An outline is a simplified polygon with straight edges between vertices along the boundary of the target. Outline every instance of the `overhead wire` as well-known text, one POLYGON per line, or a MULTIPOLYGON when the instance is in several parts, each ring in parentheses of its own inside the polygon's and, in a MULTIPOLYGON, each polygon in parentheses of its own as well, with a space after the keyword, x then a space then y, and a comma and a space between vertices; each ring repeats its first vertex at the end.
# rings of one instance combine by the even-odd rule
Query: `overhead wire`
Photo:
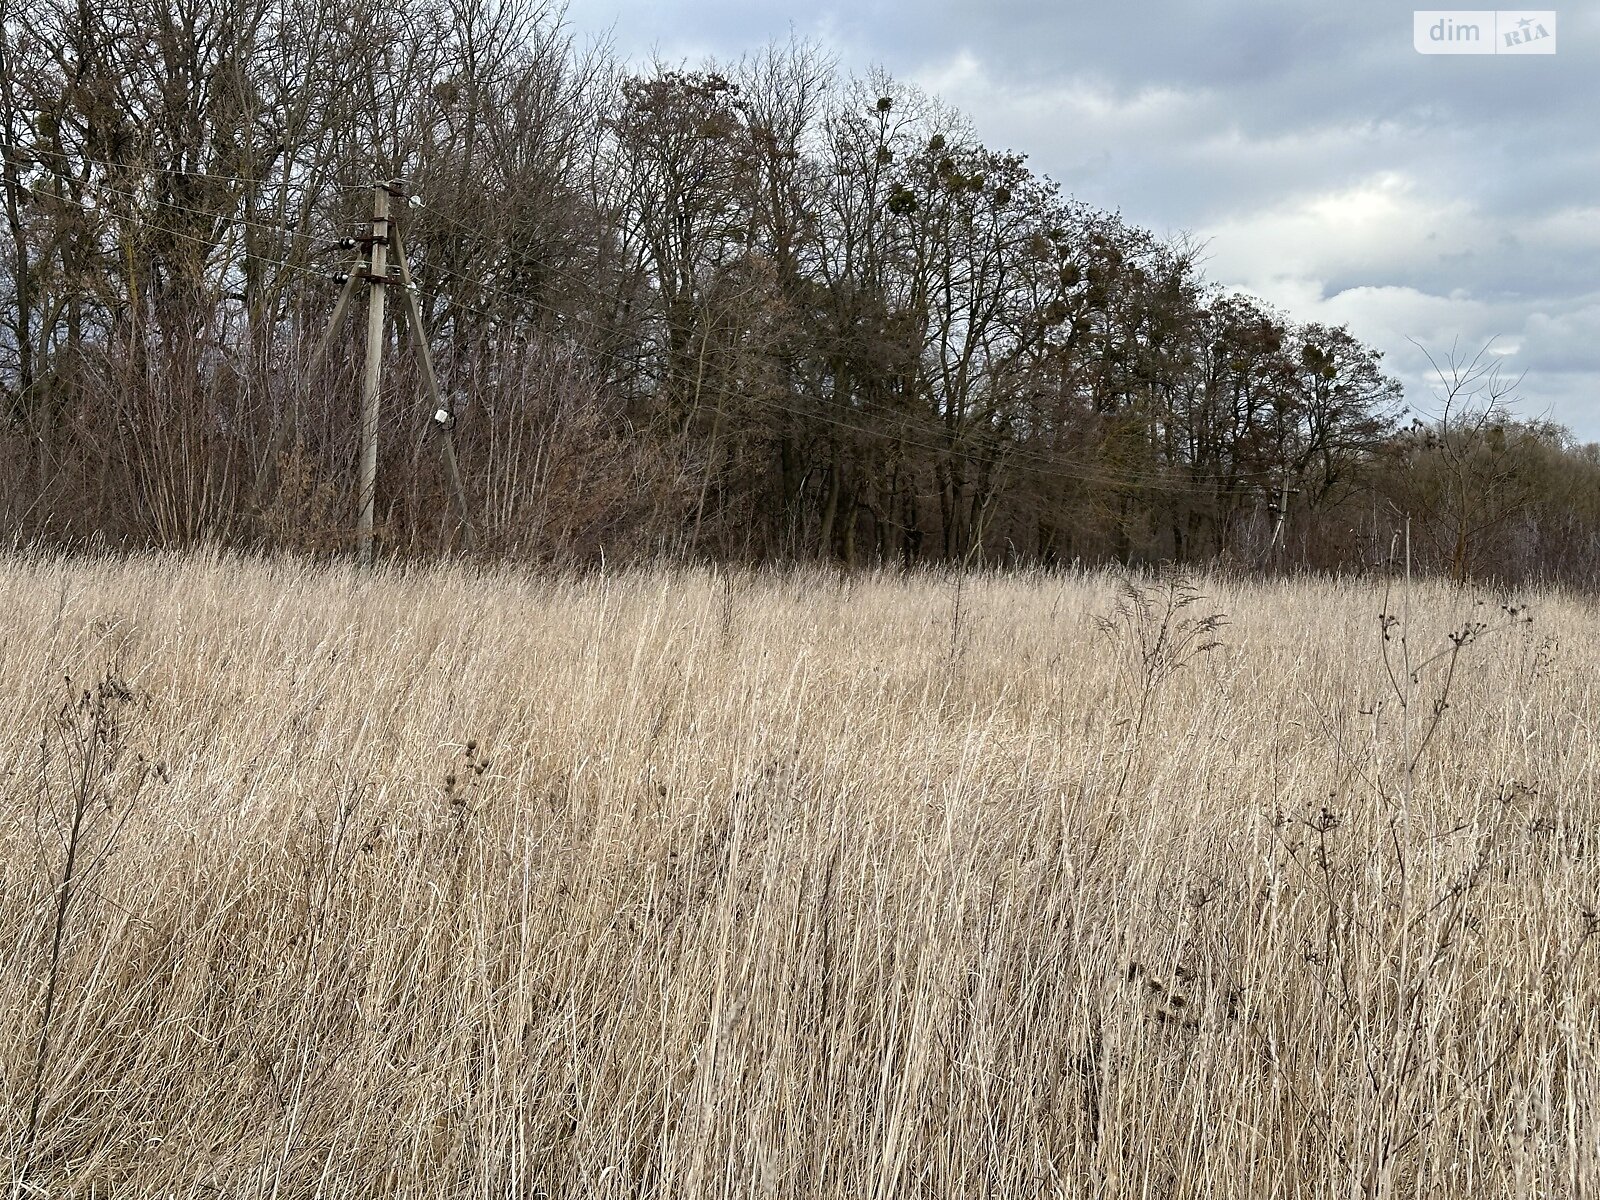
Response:
MULTIPOLYGON (((1186 490, 1205 491, 1202 485, 1239 485, 1241 477, 1273 480, 1278 477, 1272 472, 1252 472, 1248 470, 1232 475, 1190 475, 1184 480, 1174 480, 1168 475, 1133 474, 1133 472, 1109 472, 1101 468, 1092 477, 1081 468, 1067 474, 1061 470, 1059 459, 1045 458, 1029 451, 1012 450, 1004 459, 1011 466, 1024 466, 1018 456, 1031 456, 1041 465, 1060 477, 1118 486, 1140 486, 1154 490, 1158 488, 1182 488, 1186 490)), ((845 424, 819 413, 807 413, 746 395, 744 402, 764 403, 778 410, 808 419, 816 419, 864 434, 882 437, 883 430, 845 424)), ((487 293, 514 304, 524 302, 538 306, 538 301, 504 291, 438 264, 432 264, 435 270, 471 283, 487 293)), ((938 418, 918 420, 906 414, 881 414, 874 414, 875 418, 889 416, 918 429, 936 429, 943 424, 938 418)), ((478 231, 442 210, 426 208, 427 213, 469 234, 477 235, 478 231)), ((595 286, 552 262, 541 262, 540 266, 566 276, 580 285, 595 291, 595 286)), ((950 453, 953 447, 910 442, 901 438, 901 444, 936 453, 950 453)), ((818 403, 843 403, 818 397, 818 403)), ((694 382, 689 379, 681 379, 677 382, 694 382)))
MULTIPOLYGON (((1038 477, 1077 483, 1181 494, 1215 496, 1217 484, 1237 486, 1251 478, 1272 478, 1269 472, 1242 471, 1228 476, 1155 474, 1085 466, 1023 450, 1013 449, 986 456, 994 468, 1016 469, 1038 477)), ((787 406, 769 397, 745 393, 738 402, 868 437, 891 437, 901 446, 943 456, 957 447, 885 431, 881 422, 897 423, 904 430, 936 435, 945 428, 941 420, 888 411, 863 413, 833 399, 817 397, 816 404, 838 406, 877 425, 859 424, 828 413, 787 406)), ((566 314, 527 295, 509 293, 426 259, 420 266, 413 264, 414 277, 433 270, 467 283, 516 306, 532 307, 558 317, 566 314)), ((150 231, 192 242, 214 252, 224 244, 175 230, 130 213, 116 213, 116 218, 150 231)), ((245 250, 245 256, 269 266, 328 282, 338 278, 326 271, 245 250)), ((58 179, 141 203, 145 198, 100 182, 89 183, 46 170, 58 179)), ((449 306, 493 322, 505 317, 449 295, 449 306)), ((159 202, 164 206, 235 224, 252 224, 239 218, 159 202)), ((76 205, 91 213, 102 211, 70 196, 58 195, 50 199, 76 205)), ((696 382, 681 372, 667 372, 665 377, 679 383, 696 382)), ((436 209, 428 210, 453 224, 462 225, 436 209)), ((290 232, 280 227, 261 226, 277 233, 290 232)), ((394 279, 391 286, 404 286, 394 279)))
MULTIPOLYGON (((189 242, 211 253, 227 250, 227 242, 203 238, 188 232, 161 225, 132 213, 113 213, 116 220, 156 234, 189 242)), ((240 248, 239 256, 290 274, 298 275, 325 283, 338 282, 338 276, 327 270, 240 248)), ((98 215, 106 211, 97 206, 92 206, 74 197, 57 195, 50 199, 77 206, 92 215, 98 215)), ((96 188, 100 191, 137 201, 142 198, 97 183, 96 188)))
MULTIPOLYGON (((97 181, 84 181, 42 168, 46 173, 61 182, 77 185, 98 194, 113 196, 138 204, 151 204, 161 209, 188 214, 230 227, 238 227, 281 236, 312 238, 310 231, 256 221, 236 214, 215 212, 144 196, 97 181)), ((223 241, 213 241, 182 230, 155 223, 132 213, 111 212, 116 219, 129 222, 153 231, 216 249, 224 245, 223 241)), ((69 195, 46 193, 30 188, 33 194, 57 202, 72 204, 90 213, 100 213, 102 208, 69 195)), ((247 256, 264 261, 274 261, 267 256, 246 252, 247 256)), ((297 269, 291 264, 281 262, 290 269, 297 269)))
MULTIPOLYGON (((83 163, 95 166, 107 171, 135 171, 154 176, 167 175, 178 175, 232 184, 260 187, 277 187, 287 182, 296 187, 310 187, 307 183, 295 181, 286 173, 279 179, 253 177, 236 172, 227 173, 203 171, 164 164, 106 160, 82 153, 52 150, 35 146, 25 146, 0 139, 0 149, 20 159, 27 158, 46 157, 71 163, 83 163)), ((322 185, 340 191, 365 190, 367 185, 331 184, 322 185)), ((39 164, 46 172, 51 169, 39 164)), ((86 180, 73 180, 77 182, 91 182, 86 180)))

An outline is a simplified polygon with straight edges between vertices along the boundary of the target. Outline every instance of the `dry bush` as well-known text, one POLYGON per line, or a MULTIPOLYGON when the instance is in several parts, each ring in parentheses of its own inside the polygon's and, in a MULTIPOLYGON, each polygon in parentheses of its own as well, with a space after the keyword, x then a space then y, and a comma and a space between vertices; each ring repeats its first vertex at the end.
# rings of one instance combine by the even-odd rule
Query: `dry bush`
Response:
POLYGON ((378 571, 201 555, 113 560, 9 559, 0 572, 0 789, 0 1130, 7 1178, 17 1196, 698 1196, 1582 1197, 1600 1186, 1596 1003, 1596 639, 1591 603, 1552 592, 1524 607, 1429 585, 1196 579, 1191 614, 1228 615, 1216 645, 1146 688, 1133 644, 1107 645, 1097 621, 1138 631, 1138 607, 1111 576, 994 575, 966 580, 954 627, 949 582, 933 577, 648 571, 549 578, 461 567, 378 571))

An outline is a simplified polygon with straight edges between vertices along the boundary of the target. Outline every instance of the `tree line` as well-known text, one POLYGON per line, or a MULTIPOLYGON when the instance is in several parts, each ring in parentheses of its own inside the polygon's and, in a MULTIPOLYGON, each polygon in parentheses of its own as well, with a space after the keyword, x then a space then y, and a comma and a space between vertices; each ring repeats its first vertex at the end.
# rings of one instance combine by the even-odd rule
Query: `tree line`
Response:
MULTIPOLYGON (((1419 563, 1466 577, 1592 579, 1600 565, 1600 459, 1555 425, 1515 418, 1493 355, 1443 356, 1430 415, 1409 421, 1379 354, 1341 327, 1301 321, 1204 278, 1201 246, 1155 235, 1073 198, 1014 153, 984 147, 960 112, 883 73, 843 77, 816 47, 792 41, 702 69, 630 69, 528 0, 38 0, 5 16, 0 44, 0 181, 7 232, 0 260, 0 507, 13 541, 174 547, 206 542, 339 553, 351 539, 362 322, 347 321, 321 365, 311 363, 379 179, 396 181, 398 219, 448 404, 478 553, 573 561, 666 555, 875 564, 1227 560, 1247 567, 1365 568, 1388 560, 1408 520, 1419 563)), ((463 547, 412 354, 395 330, 385 373, 377 519, 385 553, 424 556, 463 547)))

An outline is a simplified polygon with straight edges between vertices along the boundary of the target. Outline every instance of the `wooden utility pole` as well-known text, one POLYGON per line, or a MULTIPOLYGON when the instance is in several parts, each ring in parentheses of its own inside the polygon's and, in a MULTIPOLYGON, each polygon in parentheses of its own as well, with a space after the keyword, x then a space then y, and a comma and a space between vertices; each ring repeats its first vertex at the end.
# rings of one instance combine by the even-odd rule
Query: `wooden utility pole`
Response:
POLYGON ((387 251, 391 224, 389 214, 390 184, 381 182, 374 186, 367 281, 370 285, 366 353, 361 410, 357 540, 359 565, 369 568, 373 558, 374 521, 379 417, 379 397, 382 355, 385 337, 384 322, 387 278, 387 251))
MULTIPOLYGON (((466 550, 473 547, 474 535, 466 493, 456 457, 453 436, 454 416, 441 395, 428 340, 403 244, 396 224, 390 216, 391 197, 400 194, 397 184, 381 182, 374 187, 373 216, 369 234, 343 242, 350 247, 365 242, 367 249, 346 277, 324 333, 311 355, 307 373, 314 373, 322 364, 359 283, 369 284, 367 340, 360 421, 357 542, 359 563, 365 568, 373 562, 379 405, 387 285, 399 284, 401 310, 418 356, 426 389, 434 407, 433 422, 440 435, 445 468, 466 550), (391 248, 399 279, 389 279, 391 248)), ((285 426, 273 437, 273 461, 287 432, 285 426)))
POLYGON ((1290 492, 1287 476, 1285 476, 1282 486, 1275 516, 1275 523, 1269 547, 1278 549, 1282 544, 1290 492))

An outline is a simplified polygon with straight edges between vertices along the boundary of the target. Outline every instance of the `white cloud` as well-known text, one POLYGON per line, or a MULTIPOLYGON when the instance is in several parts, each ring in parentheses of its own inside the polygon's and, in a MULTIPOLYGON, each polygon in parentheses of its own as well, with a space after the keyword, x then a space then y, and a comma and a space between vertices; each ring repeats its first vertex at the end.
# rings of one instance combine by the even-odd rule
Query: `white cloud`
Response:
POLYGON ((1204 228, 1217 273, 1248 285, 1286 275, 1321 279, 1436 263, 1442 258, 1469 253, 1497 235, 1464 200, 1428 194, 1403 172, 1379 172, 1354 186, 1248 210, 1204 228))
POLYGON ((1226 286, 1260 296, 1298 319, 1348 325, 1357 336, 1385 352, 1387 367, 1401 379, 1413 407, 1429 409, 1435 379, 1422 347, 1439 359, 1455 351, 1470 354, 1491 343, 1511 372, 1525 374, 1520 392, 1525 415, 1553 417, 1587 438, 1600 436, 1595 400, 1600 399, 1600 297, 1524 296, 1485 289, 1481 281, 1494 276, 1496 264, 1527 257, 1545 258, 1600 239, 1588 210, 1563 208, 1522 224, 1509 240, 1503 227, 1462 198, 1440 194, 1401 172, 1379 172, 1355 185, 1244 212, 1201 231, 1209 240, 1211 275, 1226 286), (1337 287, 1330 280, 1410 276, 1431 279, 1431 287, 1410 283, 1362 283, 1337 287))
POLYGON ((1207 91, 1155 84, 1119 88, 1086 72, 1074 72, 1046 82, 1017 83, 994 71, 968 49, 914 70, 909 79, 918 86, 979 119, 986 140, 1007 140, 1023 149, 1057 148, 1066 145, 1101 147, 1147 133, 1176 138, 1186 129, 1204 127, 1211 98, 1207 91), (1024 146, 1015 140, 1022 134, 1034 134, 1024 146))

